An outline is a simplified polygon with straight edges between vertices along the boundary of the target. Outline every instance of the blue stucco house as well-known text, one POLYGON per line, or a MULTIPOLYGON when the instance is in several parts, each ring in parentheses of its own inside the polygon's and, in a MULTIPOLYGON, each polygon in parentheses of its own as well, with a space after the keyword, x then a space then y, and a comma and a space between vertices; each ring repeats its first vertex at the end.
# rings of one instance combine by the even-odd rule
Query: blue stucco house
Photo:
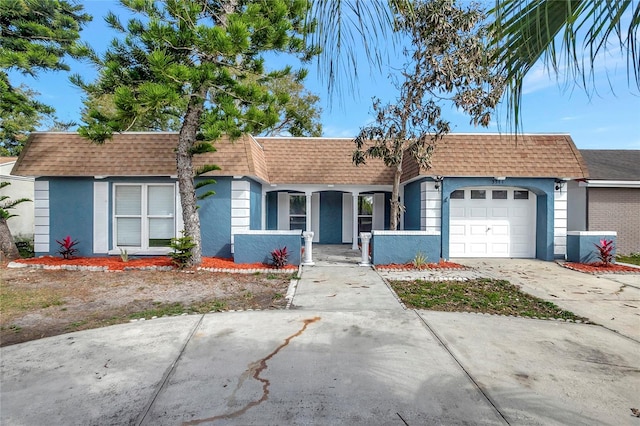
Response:
MULTIPOLYGON (((567 181, 587 178, 587 169, 570 136, 561 134, 507 136, 496 134, 449 134, 437 145, 430 170, 422 170, 409 157, 403 162, 401 201, 405 208, 401 218, 401 229, 437 235, 439 257, 519 257, 549 260, 565 256, 567 227, 567 181)), ((195 164, 218 164, 222 170, 209 173, 218 183, 209 187, 217 193, 199 202, 204 256, 231 257, 234 251, 234 234, 254 230, 313 230, 315 244, 348 244, 357 249, 359 232, 388 229, 393 172, 380 161, 370 161, 356 168, 351 161, 354 145, 350 139, 277 137, 270 138, 245 136, 232 143, 225 139, 216 143, 217 152, 196 156, 195 164)), ((178 134, 163 132, 137 132, 118 134, 103 145, 92 144, 75 133, 44 132, 31 134, 11 174, 35 178, 35 248, 37 255, 56 253, 56 240, 69 235, 78 240, 81 256, 118 254, 121 248, 137 254, 166 254, 168 241, 181 233, 182 219, 176 177, 174 150, 178 134)))

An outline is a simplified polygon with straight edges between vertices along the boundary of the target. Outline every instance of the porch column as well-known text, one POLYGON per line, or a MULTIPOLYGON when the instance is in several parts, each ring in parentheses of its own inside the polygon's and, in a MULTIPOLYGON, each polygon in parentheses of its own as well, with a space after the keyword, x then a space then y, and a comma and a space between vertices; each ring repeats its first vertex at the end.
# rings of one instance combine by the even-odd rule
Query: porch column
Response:
POLYGON ((352 222, 353 226, 352 233, 352 249, 357 251, 358 247, 358 202, 359 192, 352 192, 353 200, 352 207, 352 222))
POLYGON ((311 232, 312 230, 311 220, 312 216, 311 210, 312 208, 311 203, 312 205, 312 192, 305 192, 306 208, 306 229, 304 229, 308 232, 311 232))
POLYGON ((312 257, 312 241, 314 236, 314 232, 304 232, 302 233, 304 240, 304 257, 302 265, 309 266, 313 266, 314 264, 312 257))
POLYGON ((362 246, 361 251, 361 262, 358 264, 361 266, 371 266, 369 259, 369 249, 372 233, 364 232, 360 234, 362 246))

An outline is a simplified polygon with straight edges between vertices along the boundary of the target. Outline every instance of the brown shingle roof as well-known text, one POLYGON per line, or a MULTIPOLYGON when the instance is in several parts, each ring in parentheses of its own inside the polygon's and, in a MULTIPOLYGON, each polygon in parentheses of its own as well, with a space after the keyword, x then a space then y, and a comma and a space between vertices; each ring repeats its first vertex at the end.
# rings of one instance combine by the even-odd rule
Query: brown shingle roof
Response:
MULTIPOLYGON (((176 162, 174 150, 177 144, 177 133, 161 132, 152 133, 142 132, 114 134, 114 138, 101 145, 91 143, 76 133, 52 133, 32 133, 22 153, 13 169, 14 174, 29 176, 168 176, 176 174, 176 162)), ((268 180, 264 159, 260 149, 252 148, 257 144, 249 135, 231 143, 227 140, 218 141, 215 145, 219 152, 197 155, 194 159, 195 168, 204 164, 216 164, 223 169, 206 175, 246 175, 255 176, 265 181, 268 180)))
POLYGON ((517 139, 510 135, 488 134, 448 134, 439 142, 432 158, 432 168, 428 170, 418 170, 417 163, 405 157, 402 180, 405 181, 423 175, 431 175, 477 177, 482 176, 583 178, 588 176, 587 168, 583 159, 569 135, 519 135, 517 139))
POLYGON ((277 184, 339 184, 391 185, 393 180, 393 171, 385 166, 383 162, 376 159, 367 161, 366 165, 356 166, 352 163, 352 154, 355 146, 351 139, 319 138, 295 138, 255 138, 263 146, 269 170, 270 183, 277 184))
POLYGON ((17 160, 18 157, 0 157, 0 164, 3 164, 10 163, 17 160))
MULTIPOLYGON (((368 160, 366 165, 355 167, 351 161, 354 145, 351 139, 311 138, 256 138, 245 136, 232 143, 227 140, 218 141, 215 145, 218 151, 197 156, 193 165, 218 164, 223 170, 208 173, 212 175, 243 175, 252 176, 273 184, 333 184, 392 185, 393 171, 380 160, 368 160)), ((466 176, 550 177, 587 178, 587 169, 579 152, 568 135, 520 135, 517 141, 512 137, 493 134, 449 134, 439 143, 432 160, 433 167, 429 170, 419 170, 415 162, 405 157, 402 182, 423 175, 466 176)), ((12 173, 27 176, 168 176, 176 174, 174 149, 177 143, 177 133, 141 133, 116 134, 113 139, 102 145, 92 144, 75 133, 32 133, 12 173)))

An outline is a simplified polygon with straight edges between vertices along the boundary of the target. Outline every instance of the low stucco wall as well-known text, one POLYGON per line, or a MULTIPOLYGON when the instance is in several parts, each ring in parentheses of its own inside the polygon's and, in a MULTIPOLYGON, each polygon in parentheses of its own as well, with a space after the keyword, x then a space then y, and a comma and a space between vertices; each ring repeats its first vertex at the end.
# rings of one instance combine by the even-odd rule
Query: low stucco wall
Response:
POLYGON ((417 253, 421 253, 427 257, 427 261, 431 263, 440 261, 441 255, 441 234, 424 231, 377 231, 372 231, 371 250, 372 263, 375 265, 381 265, 393 263, 404 264, 412 261, 415 257, 417 253))
POLYGON ((271 253, 274 249, 286 247, 289 254, 288 259, 288 264, 297 265, 301 264, 301 251, 302 243, 301 236, 302 230, 286 231, 277 231, 258 230, 254 231, 239 231, 234 234, 234 263, 254 263, 259 262, 267 264, 272 264, 271 253))
POLYGON ((613 252, 614 258, 612 262, 615 263, 615 258, 617 238, 616 232, 600 231, 569 231, 567 234, 567 260, 571 262, 590 263, 599 261, 598 252, 596 245, 600 245, 600 240, 613 240, 614 244, 614 248, 613 252))

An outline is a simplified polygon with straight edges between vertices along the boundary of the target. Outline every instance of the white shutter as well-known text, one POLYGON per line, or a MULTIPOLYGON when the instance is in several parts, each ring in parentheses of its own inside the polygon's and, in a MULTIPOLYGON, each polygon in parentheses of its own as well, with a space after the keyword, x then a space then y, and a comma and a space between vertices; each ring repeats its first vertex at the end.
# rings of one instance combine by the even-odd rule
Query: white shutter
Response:
POLYGON ((182 214, 182 209, 178 182, 176 182, 175 187, 175 237, 181 237, 181 232, 184 228, 184 224, 182 214))
POLYGON ((278 192, 278 230, 289 230, 289 192, 278 192))
POLYGON ((385 193, 375 193, 373 197, 373 207, 372 230, 384 230, 385 203, 385 193))
POLYGON ((107 253, 109 249, 109 207, 108 203, 109 189, 109 182, 94 182, 93 205, 93 253, 107 253))
POLYGON ((320 234, 319 230, 320 228, 319 224, 320 220, 320 193, 316 192, 317 193, 312 193, 311 198, 311 229, 314 233, 313 242, 318 243, 320 234))
POLYGON ((342 243, 351 243, 353 238, 352 233, 353 235, 353 197, 351 193, 343 193, 342 212, 342 243))

